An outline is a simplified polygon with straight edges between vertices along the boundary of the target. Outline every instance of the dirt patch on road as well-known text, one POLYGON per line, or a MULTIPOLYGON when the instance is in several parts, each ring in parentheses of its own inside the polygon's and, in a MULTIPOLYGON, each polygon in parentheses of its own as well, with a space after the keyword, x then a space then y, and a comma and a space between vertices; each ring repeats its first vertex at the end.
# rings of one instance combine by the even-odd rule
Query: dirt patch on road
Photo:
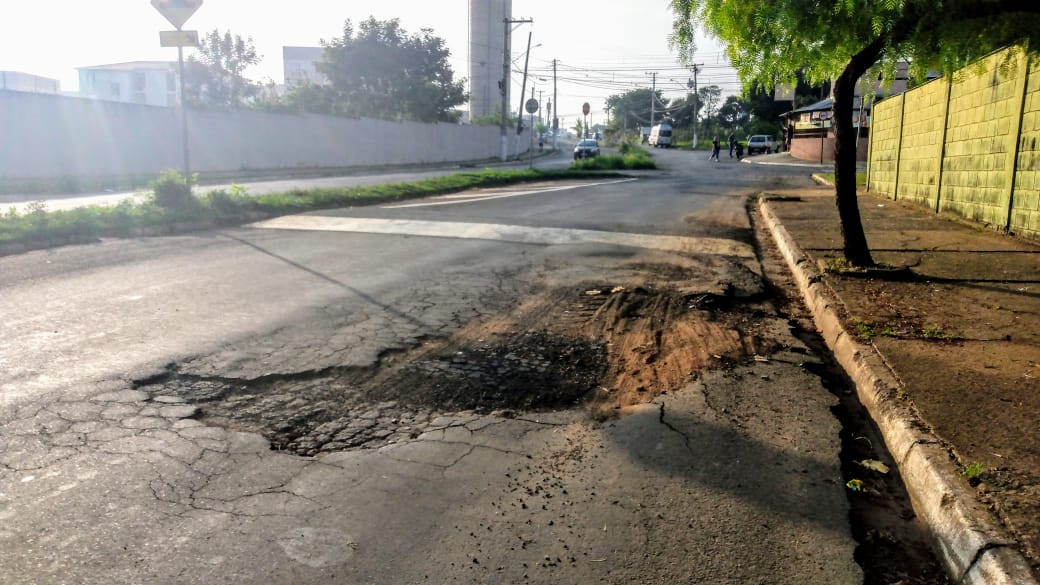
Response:
POLYGON ((462 412, 535 411, 588 405, 598 419, 630 405, 647 402, 665 392, 683 387, 705 367, 723 366, 774 349, 768 335, 756 330, 755 309, 734 297, 749 287, 719 287, 724 294, 697 292, 682 287, 691 275, 685 267, 655 265, 626 266, 629 273, 637 267, 646 277, 641 285, 587 282, 548 289, 504 316, 473 322, 448 337, 422 340, 412 348, 384 353, 373 368, 345 367, 249 379, 190 376, 172 366, 166 374, 138 382, 138 387, 159 394, 176 395, 200 406, 203 420, 226 427, 263 433, 275 447, 308 456, 324 451, 372 447, 416 436, 439 415, 462 412))

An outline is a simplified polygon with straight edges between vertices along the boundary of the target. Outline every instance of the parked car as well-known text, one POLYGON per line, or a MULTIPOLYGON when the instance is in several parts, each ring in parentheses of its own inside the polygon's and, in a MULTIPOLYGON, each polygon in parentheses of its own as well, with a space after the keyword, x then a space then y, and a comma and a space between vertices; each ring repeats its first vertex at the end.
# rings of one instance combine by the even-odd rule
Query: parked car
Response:
POLYGON ((574 159, 588 158, 598 156, 600 151, 599 150, 598 142, 594 139, 581 139, 574 149, 574 159))
POLYGON ((656 147, 670 148, 672 144, 672 127, 668 124, 660 124, 653 126, 649 135, 648 142, 651 146, 656 147))
POLYGON ((753 155, 757 153, 762 153, 779 152, 779 145, 773 136, 765 135, 753 135, 748 139, 747 148, 748 155, 753 155))

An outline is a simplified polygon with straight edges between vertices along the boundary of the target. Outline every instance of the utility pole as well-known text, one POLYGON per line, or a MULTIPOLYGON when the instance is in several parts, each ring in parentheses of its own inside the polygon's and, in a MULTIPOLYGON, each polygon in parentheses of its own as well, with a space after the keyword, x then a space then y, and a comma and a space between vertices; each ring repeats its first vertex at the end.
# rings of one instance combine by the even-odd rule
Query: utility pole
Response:
MULTIPOLYGON (((542 116, 542 106, 543 102, 542 100, 542 96, 544 92, 543 90, 538 90, 538 111, 537 111, 539 122, 540 124, 544 125, 544 119, 542 116)), ((539 138, 541 139, 541 135, 539 138)))
POLYGON ((554 150, 557 148, 557 136, 559 132, 559 122, 558 117, 559 103, 557 93, 557 60, 553 58, 553 102, 555 108, 552 114, 553 118, 552 128, 553 130, 553 142, 552 146, 554 150))
POLYGON ((510 41, 512 24, 532 23, 533 19, 512 19, 507 17, 503 19, 504 29, 503 62, 503 72, 500 84, 501 102, 500 138, 501 142, 501 160, 505 161, 508 157, 508 136, 507 132, 509 107, 510 62, 511 48, 510 41))
POLYGON ((696 150, 698 141, 697 133, 697 129, 699 121, 698 109, 699 103, 699 95, 697 89, 697 76, 699 69, 704 64, 692 64, 693 82, 694 115, 693 120, 693 149, 696 150))
POLYGON ((523 127, 522 123, 524 111, 524 102, 530 52, 532 32, 529 32, 529 35, 527 45, 527 50, 525 54, 525 60, 524 71, 522 81, 522 86, 520 98, 520 105, 518 111, 518 116, 517 135, 521 134, 523 127))
POLYGON ((652 89, 650 99, 651 104, 650 123, 651 129, 654 125, 655 110, 656 94, 656 80, 657 72, 651 72, 652 80, 652 89))

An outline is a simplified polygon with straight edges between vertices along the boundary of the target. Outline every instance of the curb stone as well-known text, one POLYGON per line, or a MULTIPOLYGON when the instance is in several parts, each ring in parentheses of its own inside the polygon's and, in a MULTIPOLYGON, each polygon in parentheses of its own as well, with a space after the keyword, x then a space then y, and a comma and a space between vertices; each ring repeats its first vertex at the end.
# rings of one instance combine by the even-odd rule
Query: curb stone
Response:
POLYGON ((822 276, 797 245, 772 210, 767 200, 761 199, 759 209, 795 279, 820 333, 840 364, 855 383, 858 396, 878 426, 902 474, 915 511, 929 528, 936 542, 936 548, 948 572, 956 583, 968 585, 1039 585, 1023 555, 1013 548, 1014 542, 986 509, 979 504, 969 486, 960 478, 947 450, 928 429, 910 403, 902 399, 902 386, 875 347, 859 343, 842 326, 837 309, 841 304, 821 281, 822 276))

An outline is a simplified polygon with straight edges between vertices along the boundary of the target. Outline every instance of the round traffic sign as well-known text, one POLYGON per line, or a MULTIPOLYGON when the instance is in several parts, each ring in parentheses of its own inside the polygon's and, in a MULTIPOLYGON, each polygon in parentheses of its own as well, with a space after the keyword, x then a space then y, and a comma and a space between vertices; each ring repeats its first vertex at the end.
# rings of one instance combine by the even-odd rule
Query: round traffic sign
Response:
POLYGON ((587 101, 582 105, 582 109, 583 115, 588 115, 590 111, 590 105, 587 101))
POLYGON ((532 114, 538 111, 539 105, 537 100, 533 98, 529 98, 525 103, 525 108, 528 113, 532 114))

